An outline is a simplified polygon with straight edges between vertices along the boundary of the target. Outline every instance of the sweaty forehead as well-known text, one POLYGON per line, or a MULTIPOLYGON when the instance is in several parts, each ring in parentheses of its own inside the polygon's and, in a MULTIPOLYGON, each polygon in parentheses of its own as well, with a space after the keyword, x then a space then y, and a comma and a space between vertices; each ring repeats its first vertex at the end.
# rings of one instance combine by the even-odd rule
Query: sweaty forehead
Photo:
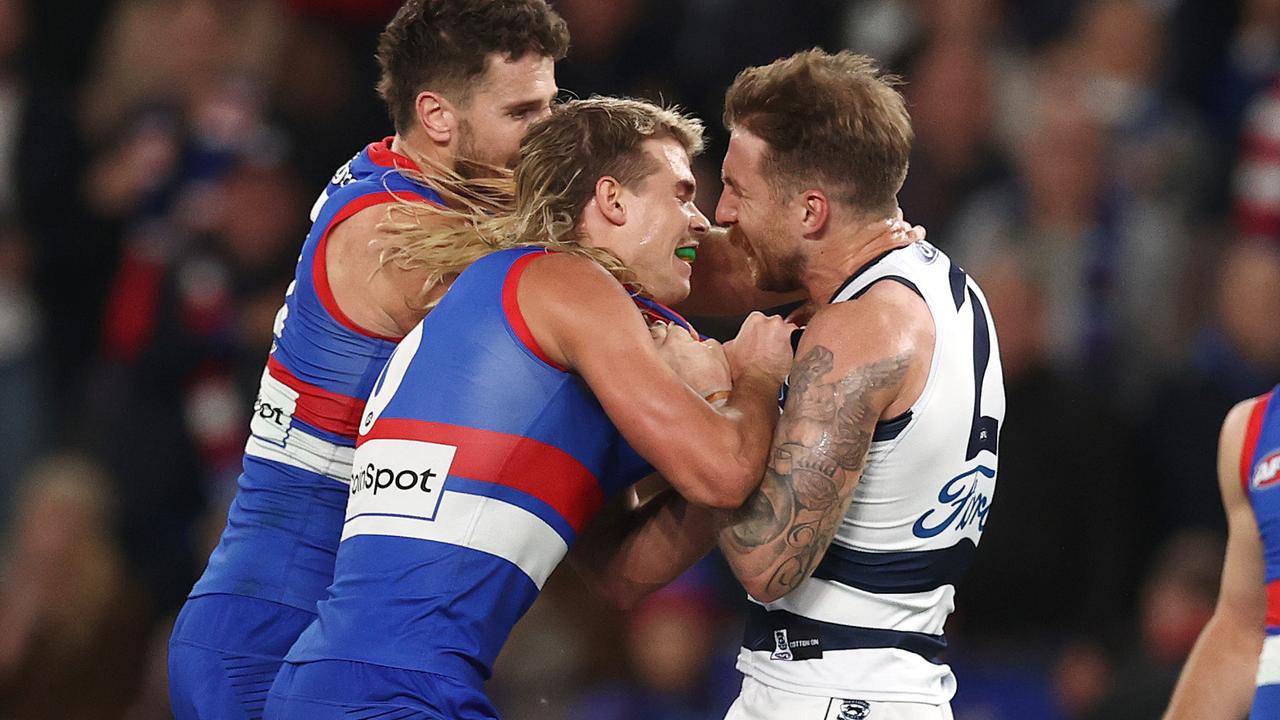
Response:
POLYGON ((673 175, 677 182, 685 182, 694 183, 695 179, 690 166, 690 161, 688 153, 680 143, 673 138, 648 139, 643 143, 646 151, 660 159, 662 167, 673 175))
POLYGON ((767 144, 762 138, 741 127, 735 127, 732 131, 728 148, 724 161, 724 167, 727 172, 731 170, 737 173, 755 172, 759 167, 761 159, 767 150, 767 144))

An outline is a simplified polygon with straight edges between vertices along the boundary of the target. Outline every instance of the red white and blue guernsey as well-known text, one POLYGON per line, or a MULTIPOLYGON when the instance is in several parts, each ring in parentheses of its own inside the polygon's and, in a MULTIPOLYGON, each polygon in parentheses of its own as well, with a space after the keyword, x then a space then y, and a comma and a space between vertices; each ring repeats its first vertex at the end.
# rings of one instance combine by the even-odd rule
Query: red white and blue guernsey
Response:
POLYGON ((271 692, 267 718, 349 717, 366 711, 409 712, 412 717, 491 718, 495 715, 480 689, 508 635, 585 527, 607 499, 654 471, 621 436, 581 377, 550 361, 537 345, 520 312, 516 294, 522 272, 547 252, 537 248, 516 248, 490 254, 463 271, 441 303, 400 344, 375 388, 362 420, 333 584, 316 620, 293 647, 271 692))
POLYGON ((1263 545, 1265 578, 1267 593, 1266 632, 1256 680, 1257 688, 1250 718, 1280 718, 1280 399, 1280 386, 1256 401, 1248 423, 1240 466, 1241 480, 1254 512, 1263 545))
POLYGON ((312 209, 312 227, 302 248, 294 280, 274 323, 274 339, 255 405, 238 488, 223 533, 174 628, 170 662, 175 710, 184 718, 181 702, 206 706, 239 702, 251 718, 260 711, 267 689, 285 652, 310 620, 333 577, 334 560, 342 528, 357 429, 367 397, 399 339, 375 335, 357 326, 338 307, 327 280, 325 246, 333 228, 359 211, 380 204, 400 201, 442 203, 441 196, 398 171, 417 167, 391 149, 391 137, 368 146, 337 171, 312 209), (196 648, 221 654, 223 664, 240 657, 231 698, 200 697, 194 686, 209 681, 204 663, 217 661, 212 657, 197 657, 196 648))

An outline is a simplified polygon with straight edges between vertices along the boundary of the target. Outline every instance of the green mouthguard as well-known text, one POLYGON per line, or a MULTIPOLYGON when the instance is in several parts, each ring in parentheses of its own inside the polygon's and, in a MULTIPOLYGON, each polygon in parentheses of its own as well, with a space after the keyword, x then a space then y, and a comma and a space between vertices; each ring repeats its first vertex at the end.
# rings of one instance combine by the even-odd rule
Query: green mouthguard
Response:
POLYGON ((697 249, 694 247, 685 247, 679 248, 675 251, 675 256, 682 260, 691 261, 696 260, 697 254, 697 249))

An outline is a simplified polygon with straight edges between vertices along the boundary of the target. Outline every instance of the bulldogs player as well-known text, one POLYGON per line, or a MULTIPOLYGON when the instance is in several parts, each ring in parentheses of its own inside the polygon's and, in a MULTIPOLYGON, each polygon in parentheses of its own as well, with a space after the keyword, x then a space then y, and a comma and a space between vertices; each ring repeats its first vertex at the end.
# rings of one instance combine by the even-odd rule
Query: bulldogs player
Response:
POLYGON ((1218 462, 1219 484, 1228 520, 1229 537, 1217 607, 1188 660, 1165 716, 1168 720, 1215 717, 1280 718, 1280 386, 1267 394, 1237 404, 1225 418, 1220 438, 1218 462))
POLYGON ((469 182, 461 177, 512 165, 527 127, 548 114, 556 89, 552 65, 566 53, 568 36, 564 21, 541 0, 409 0, 384 30, 379 42, 380 90, 394 121, 396 136, 370 144, 339 170, 314 206, 312 228, 303 245, 295 279, 276 320, 274 341, 257 399, 241 477, 222 537, 178 618, 170 642, 169 669, 172 706, 177 718, 257 718, 284 654, 315 616, 316 605, 332 580, 358 423, 374 382, 400 338, 417 323, 438 290, 429 268, 383 263, 384 256, 396 248, 380 228, 392 206, 432 205, 440 214, 416 213, 425 225, 474 207, 469 182))

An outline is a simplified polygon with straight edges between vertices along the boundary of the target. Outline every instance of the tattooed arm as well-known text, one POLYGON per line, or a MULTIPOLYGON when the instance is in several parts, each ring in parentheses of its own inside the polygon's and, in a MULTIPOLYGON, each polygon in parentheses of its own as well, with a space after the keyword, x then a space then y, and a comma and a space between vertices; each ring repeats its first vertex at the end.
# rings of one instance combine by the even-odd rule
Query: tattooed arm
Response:
POLYGON ((863 470, 877 421, 908 409, 924 385, 932 353, 933 325, 926 306, 909 290, 895 283, 879 283, 859 300, 823 307, 806 330, 791 375, 786 407, 776 428, 764 480, 743 506, 731 513, 730 524, 720 532, 719 546, 739 579, 752 596, 765 603, 778 599, 807 579, 821 560, 849 504, 863 470))

